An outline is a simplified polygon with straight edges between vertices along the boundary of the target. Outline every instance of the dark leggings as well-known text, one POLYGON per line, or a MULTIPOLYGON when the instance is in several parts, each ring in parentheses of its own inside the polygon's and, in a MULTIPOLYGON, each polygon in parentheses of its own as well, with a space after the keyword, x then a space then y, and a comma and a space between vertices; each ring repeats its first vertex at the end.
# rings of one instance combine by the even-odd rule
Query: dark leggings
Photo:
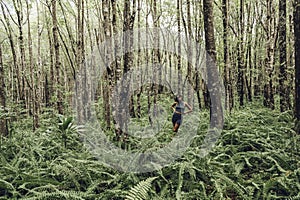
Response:
POLYGON ((178 125, 181 125, 182 121, 182 115, 177 113, 174 113, 172 119, 173 126, 175 126, 176 122, 178 125))

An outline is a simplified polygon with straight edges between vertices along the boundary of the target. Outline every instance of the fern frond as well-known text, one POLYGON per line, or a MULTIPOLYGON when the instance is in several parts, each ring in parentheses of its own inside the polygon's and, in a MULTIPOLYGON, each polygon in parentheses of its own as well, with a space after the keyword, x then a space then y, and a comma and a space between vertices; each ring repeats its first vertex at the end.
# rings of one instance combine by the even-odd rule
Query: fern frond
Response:
POLYGON ((86 195, 85 193, 81 192, 70 191, 66 191, 62 190, 62 191, 51 192, 47 192, 35 193, 35 196, 31 197, 27 197, 20 199, 23 200, 42 200, 47 199, 52 200, 61 199, 70 200, 68 199, 77 200, 84 200, 86 195))
POLYGON ((236 192, 238 193, 241 198, 242 196, 242 199, 249 199, 249 198, 245 193, 246 189, 242 186, 238 184, 237 184, 232 180, 226 176, 222 174, 217 173, 216 176, 217 177, 223 181, 226 185, 226 187, 231 188, 236 192))
POLYGON ((3 189, 11 191, 15 190, 14 186, 10 183, 2 179, 0 179, 0 189, 3 189))
POLYGON ((185 161, 184 164, 183 162, 180 166, 178 177, 178 184, 176 192, 176 199, 179 200, 181 199, 181 190, 183 182, 183 175, 186 165, 185 161))
POLYGON ((158 177, 149 177, 151 178, 147 178, 147 179, 140 182, 135 186, 128 191, 128 194, 126 196, 126 200, 144 200, 148 199, 148 193, 151 188, 151 186, 152 182, 158 177))

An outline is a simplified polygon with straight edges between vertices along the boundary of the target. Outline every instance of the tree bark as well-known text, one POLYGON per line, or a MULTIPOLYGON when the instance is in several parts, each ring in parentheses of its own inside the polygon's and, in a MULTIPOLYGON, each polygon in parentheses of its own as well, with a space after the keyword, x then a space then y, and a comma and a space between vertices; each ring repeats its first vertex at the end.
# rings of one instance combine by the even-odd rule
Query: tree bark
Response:
MULTIPOLYGON (((5 78, 3 62, 2 55, 2 48, 0 43, 0 108, 1 112, 6 113, 6 93, 5 78)), ((7 134, 8 136, 8 129, 6 116, 4 114, 4 117, 0 118, 0 135, 6 136, 7 134)))
POLYGON ((266 28, 267 34, 266 32, 267 38, 266 54, 265 67, 266 71, 264 89, 264 106, 265 106, 271 109, 275 109, 274 92, 273 83, 274 63, 274 56, 275 50, 274 52, 274 47, 276 43, 276 32, 274 23, 274 16, 272 16, 274 12, 273 0, 267 0, 267 17, 266 28))
POLYGON ((18 104, 19 102, 21 90, 20 89, 21 81, 21 77, 19 67, 17 61, 16 49, 15 44, 13 38, 13 30, 10 23, 4 8, 3 4, 1 4, 1 7, 5 22, 3 21, 2 21, 4 26, 6 30, 8 37, 11 51, 13 60, 13 65, 12 69, 13 79, 11 85, 12 85, 13 101, 17 103, 18 104), (15 85, 15 81, 17 82, 15 85), (5 24, 6 22, 6 25, 4 25, 5 24))
POLYGON ((152 62, 153 60, 152 67, 152 79, 154 83, 152 84, 153 100, 153 108, 152 112, 154 117, 156 116, 157 112, 157 98, 159 90, 158 79, 161 78, 161 71, 159 59, 160 54, 159 50, 159 30, 158 32, 159 26, 159 18, 157 10, 157 0, 153 0, 152 3, 152 9, 153 25, 154 29, 153 33, 154 47, 155 45, 158 49, 154 49, 152 52, 152 62))
POLYGON ((17 15, 17 24, 19 32, 18 41, 19 39, 20 58, 20 63, 21 69, 18 68, 18 71, 22 71, 20 72, 22 73, 18 72, 18 73, 20 81, 19 86, 19 93, 21 104, 23 104, 23 106, 26 110, 26 101, 25 103, 26 98, 25 89, 25 73, 26 65, 25 58, 26 60, 25 47, 23 29, 23 11, 22 2, 19 0, 13 0, 13 4, 17 15))
POLYGON ((237 85, 239 98, 239 102, 240 106, 244 106, 244 96, 245 92, 244 73, 245 69, 244 64, 244 0, 240 0, 239 22, 239 30, 238 57, 238 76, 237 85))
POLYGON ((230 111, 231 111, 234 105, 233 95, 233 91, 231 79, 231 73, 230 66, 229 51, 228 32, 229 19, 228 12, 228 8, 229 0, 223 0, 223 33, 224 53, 224 82, 226 98, 225 101, 225 108, 230 111))
MULTIPOLYGON (((103 89, 104 110, 104 114, 106 123, 106 128, 109 129, 111 128, 111 118, 110 101, 110 97, 112 85, 113 74, 114 70, 113 71, 111 63, 106 63, 105 82, 104 80, 103 89)), ((109 43, 107 44, 112 44, 111 37, 111 30, 110 9, 110 1, 108 0, 104 0, 103 2, 102 0, 103 10, 103 26, 105 34, 105 41, 109 43)), ((111 50, 110 45, 107 45, 105 51, 105 61, 110 61, 110 57, 112 49, 111 50)))
POLYGON ((181 72, 182 74, 181 69, 181 10, 182 2, 181 0, 177 0, 177 38, 178 42, 177 43, 177 58, 178 82, 177 94, 182 94, 182 82, 181 77, 182 79, 181 72))
MULTIPOLYGON (((143 76, 142 74, 138 74, 138 80, 136 81, 140 81, 142 87, 138 88, 137 99, 137 117, 139 118, 143 117, 141 115, 141 107, 142 109, 141 101, 141 97, 143 90, 142 79, 143 81, 143 76)), ((142 56, 141 46, 139 41, 141 41, 141 33, 139 29, 138 34, 138 44, 137 61, 137 65, 140 69, 140 66, 142 62, 141 56, 142 56)), ((137 17, 138 29, 142 28, 141 27, 141 0, 138 0, 138 10, 137 17)))
POLYGON ((187 37, 187 39, 188 45, 187 43, 188 53, 187 69, 187 73, 188 87, 186 88, 188 91, 187 97, 187 102, 191 105, 192 105, 193 97, 193 88, 190 86, 193 85, 192 80, 192 71, 193 62, 192 64, 193 56, 193 50, 191 49, 195 48, 192 44, 193 36, 192 31, 191 12, 191 1, 189 0, 187 0, 187 25, 188 33, 186 33, 187 37))
POLYGON ((214 0, 204 0, 204 18, 205 40, 205 45, 208 56, 206 56, 207 81, 208 83, 207 85, 210 93, 209 94, 211 103, 210 104, 210 124, 211 128, 218 128, 218 129, 222 128, 223 120, 223 110, 221 102, 221 89, 219 86, 218 67, 217 69, 216 62, 217 58, 214 34, 214 25, 213 4, 214 0))
POLYGON ((27 29, 28 35, 28 51, 29 59, 30 77, 30 84, 29 97, 30 95, 29 104, 29 108, 31 111, 33 122, 33 131, 35 131, 39 126, 39 116, 37 108, 36 97, 36 90, 35 77, 34 75, 36 70, 34 69, 33 56, 33 50, 32 45, 33 47, 32 41, 31 30, 30 17, 29 13, 30 13, 29 7, 29 3, 27 2, 26 1, 27 13, 27 19, 28 31, 27 29))
POLYGON ((296 130, 299 135, 300 133, 300 0, 295 0, 294 17, 294 26, 295 46, 295 112, 296 126, 296 130))
POLYGON ((56 5, 57 1, 56 0, 52 0, 51 4, 52 8, 52 21, 53 25, 52 30, 54 47, 55 63, 54 62, 56 73, 56 87, 57 109, 59 114, 63 114, 63 103, 62 90, 61 85, 62 87, 61 80, 61 74, 60 70, 61 70, 60 51, 60 45, 58 35, 58 29, 57 12, 56 5))
MULTIPOLYGON (((45 94, 44 92, 46 106, 48 107, 52 107, 52 105, 53 105, 51 100, 54 95, 54 84, 55 80, 54 65, 54 56, 53 37, 52 33, 50 20, 46 20, 47 32, 48 41, 49 45, 49 56, 50 54, 49 61, 49 69, 50 73, 49 76, 47 70, 45 73, 45 94)), ((52 13, 51 5, 49 5, 49 9, 52 13)))
POLYGON ((289 98, 287 78, 287 45, 286 41, 287 41, 286 35, 287 29, 287 22, 286 15, 287 17, 286 4, 286 0, 280 0, 279 3, 279 41, 280 61, 279 84, 280 105, 280 107, 281 112, 288 110, 289 98))

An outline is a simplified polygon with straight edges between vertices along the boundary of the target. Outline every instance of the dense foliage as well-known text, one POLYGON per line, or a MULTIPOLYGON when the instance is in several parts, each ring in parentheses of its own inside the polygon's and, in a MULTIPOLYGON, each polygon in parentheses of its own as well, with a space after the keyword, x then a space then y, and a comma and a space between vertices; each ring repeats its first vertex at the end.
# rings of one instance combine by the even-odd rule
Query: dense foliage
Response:
MULTIPOLYGON (((210 154, 204 158, 199 158, 196 153, 201 143, 201 138, 206 133, 206 119, 200 125, 199 135, 185 154, 177 161, 159 171, 139 174, 122 173, 103 166, 85 149, 80 140, 78 133, 82 128, 72 124, 72 118, 60 116, 50 118, 50 114, 45 114, 42 127, 34 133, 30 132, 29 120, 25 119, 13 124, 11 133, 7 138, 1 137, 0 166, 0 199, 176 199, 299 199, 300 185, 300 136, 294 133, 291 113, 287 112, 271 111, 254 104, 239 110, 233 110, 231 114, 226 117, 225 128, 216 146, 210 154)), ((173 133, 169 129, 169 134, 165 134, 163 142, 169 142, 173 133)), ((208 115, 208 111, 202 111, 201 118, 205 119, 208 115)), ((136 140, 128 140, 127 143, 134 143, 136 140)))

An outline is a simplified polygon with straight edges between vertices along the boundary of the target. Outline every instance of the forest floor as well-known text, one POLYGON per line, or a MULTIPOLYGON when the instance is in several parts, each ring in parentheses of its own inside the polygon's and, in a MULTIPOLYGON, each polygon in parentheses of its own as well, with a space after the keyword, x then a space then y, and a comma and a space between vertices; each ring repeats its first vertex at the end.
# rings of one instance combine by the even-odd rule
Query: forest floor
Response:
MULTIPOLYGON (((233 110, 231 114, 226 116, 224 129, 213 150, 206 157, 198 158, 196 154, 202 141, 195 139, 184 155, 168 166, 156 171, 138 174, 121 172, 103 165, 84 147, 77 133, 78 127, 71 123, 72 118, 56 117, 50 112, 41 115, 41 126, 35 133, 31 131, 30 119, 23 119, 11 124, 11 134, 7 137, 1 137, 0 146, 0 199, 300 199, 300 136, 293 131, 293 118, 290 112, 281 113, 264 108, 256 102, 248 105, 242 109, 233 110)), ((160 135, 156 142, 161 143, 169 143, 172 139, 171 127, 166 126, 169 133, 160 135)), ((130 144, 132 148, 142 148, 149 144, 129 138, 125 147, 130 144)), ((206 131, 205 120, 199 129, 197 138, 201 138, 206 131)), ((207 119, 209 111, 202 111, 200 119, 207 119)))

